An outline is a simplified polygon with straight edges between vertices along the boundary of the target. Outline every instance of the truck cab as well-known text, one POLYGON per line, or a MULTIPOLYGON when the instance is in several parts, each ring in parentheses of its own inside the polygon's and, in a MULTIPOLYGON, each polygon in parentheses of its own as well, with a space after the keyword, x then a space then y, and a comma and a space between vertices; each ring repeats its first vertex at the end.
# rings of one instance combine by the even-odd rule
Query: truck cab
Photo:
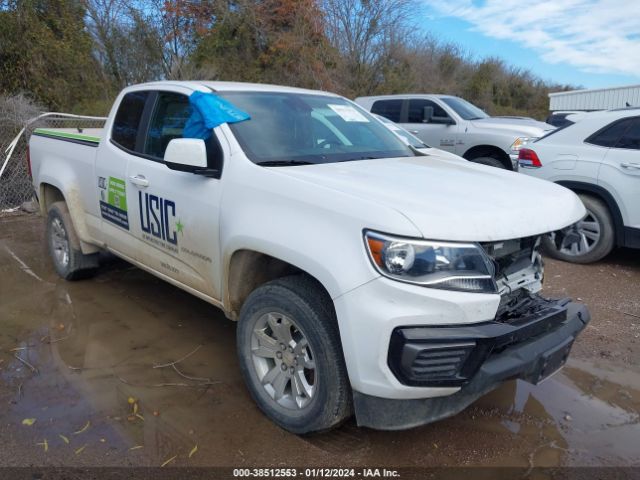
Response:
POLYGON ((481 109, 461 98, 448 95, 416 94, 358 97, 355 102, 373 113, 383 116, 400 125, 430 146, 451 152, 473 162, 514 171, 518 169, 518 152, 520 148, 554 128, 550 125, 523 117, 490 117, 481 109))

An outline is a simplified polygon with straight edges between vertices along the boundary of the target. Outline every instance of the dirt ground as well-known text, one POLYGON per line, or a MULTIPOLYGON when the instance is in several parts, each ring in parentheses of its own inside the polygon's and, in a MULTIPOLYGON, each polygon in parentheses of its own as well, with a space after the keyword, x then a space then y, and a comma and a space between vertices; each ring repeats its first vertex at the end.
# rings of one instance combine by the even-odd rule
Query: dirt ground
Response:
POLYGON ((56 277, 45 250, 42 218, 22 215, 0 218, 0 466, 158 466, 168 461, 173 466, 473 466, 640 465, 640 254, 636 251, 618 251, 602 262, 584 267, 547 260, 545 287, 547 296, 568 296, 588 304, 594 320, 577 341, 565 370, 537 386, 514 380, 486 396, 458 416, 431 425, 403 432, 382 432, 356 427, 353 421, 330 433, 302 438, 279 429, 259 412, 242 383, 234 349, 235 324, 225 319, 219 310, 121 261, 107 258, 95 279, 68 283, 56 277), (153 367, 175 361, 191 353, 177 369, 153 367))

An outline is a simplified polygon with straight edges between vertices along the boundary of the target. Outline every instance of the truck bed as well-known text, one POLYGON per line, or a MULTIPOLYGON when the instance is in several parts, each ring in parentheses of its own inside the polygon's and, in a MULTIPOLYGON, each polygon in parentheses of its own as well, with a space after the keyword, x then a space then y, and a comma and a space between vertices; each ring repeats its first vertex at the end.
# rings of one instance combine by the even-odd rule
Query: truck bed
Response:
MULTIPOLYGON (((29 139, 30 157, 34 187, 38 196, 43 195, 42 185, 50 185, 67 193, 66 202, 77 202, 91 218, 99 218, 98 203, 96 197, 95 159, 103 132, 102 128, 36 128, 29 139)), ((82 232, 82 237, 87 238, 87 232, 82 232)))

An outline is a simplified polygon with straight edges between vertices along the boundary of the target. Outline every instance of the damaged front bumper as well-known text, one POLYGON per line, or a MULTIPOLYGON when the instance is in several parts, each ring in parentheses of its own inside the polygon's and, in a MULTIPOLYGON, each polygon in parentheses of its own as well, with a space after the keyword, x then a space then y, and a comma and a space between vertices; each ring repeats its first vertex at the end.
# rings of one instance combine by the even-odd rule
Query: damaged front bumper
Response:
POLYGON ((391 399, 377 397, 354 391, 354 403, 358 425, 387 430, 404 429, 425 424, 451 416, 461 411, 482 395, 494 389, 507 379, 520 379, 536 384, 554 373, 564 365, 574 340, 591 319, 586 306, 565 300, 551 301, 536 296, 536 301, 520 316, 510 318, 506 321, 493 321, 463 326, 416 326, 396 328, 392 335, 387 363, 398 380, 404 385, 428 387, 461 387, 455 394, 441 397, 414 399, 391 399))

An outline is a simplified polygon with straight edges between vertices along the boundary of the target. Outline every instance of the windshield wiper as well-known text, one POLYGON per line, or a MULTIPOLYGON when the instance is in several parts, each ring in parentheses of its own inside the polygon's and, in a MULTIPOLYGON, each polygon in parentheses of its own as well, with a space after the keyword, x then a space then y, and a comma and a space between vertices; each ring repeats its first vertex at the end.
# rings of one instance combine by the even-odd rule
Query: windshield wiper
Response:
POLYGON ((313 162, 297 160, 273 160, 269 161, 256 162, 258 165, 265 166, 285 166, 308 165, 313 165, 313 162))

